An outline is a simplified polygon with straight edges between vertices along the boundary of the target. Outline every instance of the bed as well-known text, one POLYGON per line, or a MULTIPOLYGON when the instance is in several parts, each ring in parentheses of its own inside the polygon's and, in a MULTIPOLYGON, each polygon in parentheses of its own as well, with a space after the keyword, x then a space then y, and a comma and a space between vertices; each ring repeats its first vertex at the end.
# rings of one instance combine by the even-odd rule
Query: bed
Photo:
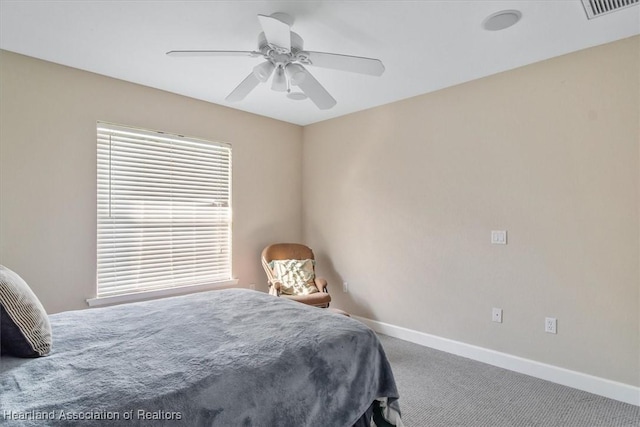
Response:
POLYGON ((48 356, 35 358, 17 358, 4 355, 0 361, 0 424, 27 426, 31 425, 188 426, 333 427, 368 426, 372 413, 381 414, 395 425, 401 426, 397 389, 389 363, 375 333, 359 321, 339 314, 250 290, 228 289, 102 308, 66 312, 49 315, 54 346, 48 356))

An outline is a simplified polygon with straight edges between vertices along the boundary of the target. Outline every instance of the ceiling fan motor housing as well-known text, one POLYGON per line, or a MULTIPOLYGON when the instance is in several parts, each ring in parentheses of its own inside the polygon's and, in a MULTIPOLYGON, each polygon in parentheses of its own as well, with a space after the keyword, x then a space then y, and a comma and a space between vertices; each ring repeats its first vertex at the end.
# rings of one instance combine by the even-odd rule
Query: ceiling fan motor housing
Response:
POLYGON ((266 59, 271 59, 272 56, 289 56, 289 62, 295 61, 299 53, 303 51, 303 40, 296 32, 290 32, 291 38, 291 49, 290 51, 284 48, 274 45, 269 44, 263 31, 258 35, 258 51, 264 55, 266 59))

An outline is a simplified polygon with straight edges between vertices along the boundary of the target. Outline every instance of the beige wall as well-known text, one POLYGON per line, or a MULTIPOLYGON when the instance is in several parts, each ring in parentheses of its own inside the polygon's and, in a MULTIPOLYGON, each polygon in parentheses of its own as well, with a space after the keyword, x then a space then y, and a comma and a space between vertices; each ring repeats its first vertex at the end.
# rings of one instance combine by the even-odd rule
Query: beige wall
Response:
POLYGON ((303 224, 305 241, 317 252, 319 271, 333 283, 334 304, 357 315, 633 385, 640 386, 639 227, 640 188, 639 169, 640 37, 634 37, 370 110, 305 127, 303 159, 303 224), (490 245, 490 230, 508 230, 508 246, 490 245), (546 334, 542 327, 546 316, 558 318, 558 335, 546 334), (504 309, 504 323, 490 322, 492 306, 504 309), (342 281, 349 282, 349 294, 339 291, 342 281))
POLYGON ((0 55, 0 263, 18 272, 31 286, 50 313, 71 309, 86 308, 85 298, 95 297, 96 251, 96 120, 104 121, 149 129, 166 131, 210 140, 230 142, 233 148, 233 269, 241 287, 254 283, 266 290, 264 274, 259 263, 260 250, 267 244, 280 239, 296 241, 301 238, 301 197, 290 197, 301 193, 302 128, 289 124, 153 89, 2 51, 0 55))

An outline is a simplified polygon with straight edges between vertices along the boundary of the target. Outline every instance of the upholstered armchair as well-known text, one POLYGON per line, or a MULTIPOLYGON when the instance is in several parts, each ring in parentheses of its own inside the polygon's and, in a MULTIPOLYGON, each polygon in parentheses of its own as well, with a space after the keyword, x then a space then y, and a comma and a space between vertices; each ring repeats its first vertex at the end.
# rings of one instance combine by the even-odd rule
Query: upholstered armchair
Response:
POLYGON ((267 246, 262 252, 261 261, 269 282, 269 294, 289 299, 310 305, 324 308, 328 307, 331 299, 327 289, 327 281, 322 278, 315 277, 315 260, 313 251, 305 245, 293 243, 278 243, 267 246), (301 279, 297 281, 302 283, 291 283, 292 277, 301 279))

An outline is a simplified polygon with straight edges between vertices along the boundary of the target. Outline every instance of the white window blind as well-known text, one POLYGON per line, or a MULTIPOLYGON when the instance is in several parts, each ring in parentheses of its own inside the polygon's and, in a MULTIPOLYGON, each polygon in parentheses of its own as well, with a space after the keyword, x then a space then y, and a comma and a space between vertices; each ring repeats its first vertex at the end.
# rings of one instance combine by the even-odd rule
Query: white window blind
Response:
POLYGON ((98 122, 97 127, 97 297, 104 297, 225 281, 231 279, 231 147, 227 144, 209 142, 156 132, 129 128, 98 122))

